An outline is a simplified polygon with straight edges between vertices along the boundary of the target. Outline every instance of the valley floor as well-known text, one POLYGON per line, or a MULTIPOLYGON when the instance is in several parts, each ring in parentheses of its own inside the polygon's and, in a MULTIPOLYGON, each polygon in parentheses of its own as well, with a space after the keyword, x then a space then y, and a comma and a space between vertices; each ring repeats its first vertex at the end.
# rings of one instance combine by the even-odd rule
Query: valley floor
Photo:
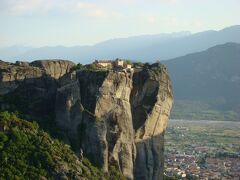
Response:
POLYGON ((165 174, 170 177, 181 177, 185 179, 239 179, 240 175, 240 130, 240 122, 213 121, 175 120, 169 120, 168 127, 165 136, 165 174))

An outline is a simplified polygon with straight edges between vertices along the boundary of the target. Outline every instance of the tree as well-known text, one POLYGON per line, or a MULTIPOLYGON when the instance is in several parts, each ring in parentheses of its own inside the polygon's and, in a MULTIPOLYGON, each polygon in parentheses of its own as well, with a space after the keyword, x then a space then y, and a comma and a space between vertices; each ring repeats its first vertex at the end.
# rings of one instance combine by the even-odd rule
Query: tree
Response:
POLYGON ((125 64, 129 64, 132 65, 133 63, 129 60, 125 60, 124 62, 125 64))

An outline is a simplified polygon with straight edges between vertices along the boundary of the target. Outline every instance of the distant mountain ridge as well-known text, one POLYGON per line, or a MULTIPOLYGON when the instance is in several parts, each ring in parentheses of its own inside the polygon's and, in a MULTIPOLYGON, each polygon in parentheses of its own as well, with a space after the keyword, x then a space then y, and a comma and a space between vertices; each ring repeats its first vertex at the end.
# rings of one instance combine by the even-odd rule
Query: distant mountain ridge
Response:
POLYGON ((169 59, 200 51, 206 50, 206 49, 219 44, 223 44, 229 42, 233 42, 240 43, 240 25, 228 27, 219 31, 206 31, 198 33, 192 34, 188 32, 183 32, 166 34, 150 35, 146 35, 124 38, 114 39, 102 42, 92 46, 82 46, 66 47, 62 46, 48 47, 35 48, 29 49, 24 49, 24 52, 17 52, 13 49, 0 49, 0 59, 7 60, 22 60, 51 59, 70 59, 76 62, 84 63, 88 63, 95 59, 113 59, 117 57, 135 60, 145 61, 147 60, 152 61, 169 59), (9 53, 4 53, 7 51, 9 53))
POLYGON ((205 119, 203 118, 213 119, 236 120, 240 120, 240 100, 239 96, 240 88, 240 44, 236 43, 226 43, 226 44, 214 46, 205 51, 191 54, 166 61, 161 62, 165 64, 170 72, 173 83, 175 102, 173 110, 172 118, 205 119))

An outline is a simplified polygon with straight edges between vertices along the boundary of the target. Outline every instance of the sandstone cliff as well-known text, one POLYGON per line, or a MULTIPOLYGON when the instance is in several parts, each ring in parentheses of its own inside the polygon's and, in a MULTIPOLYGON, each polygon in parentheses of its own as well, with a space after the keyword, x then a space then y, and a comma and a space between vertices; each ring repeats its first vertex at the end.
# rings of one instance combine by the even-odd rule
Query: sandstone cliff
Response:
POLYGON ((42 117, 43 115, 45 119, 45 117, 53 114, 54 110, 56 91, 58 84, 57 79, 71 70, 69 69, 75 64, 71 62, 63 60, 41 60, 30 63, 26 62, 21 62, 11 63, 0 61, 0 96, 2 96, 2 100, 0 106, 2 110, 6 109, 15 111, 16 110, 25 113, 42 117))
POLYGON ((70 71, 71 67, 73 67, 74 63, 70 61, 62 60, 43 60, 33 61, 32 63, 24 62, 17 61, 15 64, 6 62, 0 60, 0 94, 5 94, 11 91, 12 91, 18 87, 20 83, 19 82, 32 80, 33 79, 40 78, 44 76, 48 76, 57 79, 59 78, 70 71))
POLYGON ((172 91, 170 80, 167 71, 165 67, 159 64, 155 64, 149 69, 144 70, 134 74, 133 83, 133 90, 131 99, 133 120, 134 127, 135 133, 135 142, 137 151, 136 156, 135 166, 135 170, 134 174, 136 179, 148 179, 155 180, 162 179, 164 166, 163 167, 164 158, 163 160, 164 142, 164 132, 166 128, 173 100, 172 91))
MULTIPOLYGON (((0 62, 1 69, 0 79, 1 77, 0 93, 5 96, 12 92, 21 94, 27 101, 32 101, 27 109, 39 115, 44 114, 53 113, 57 125, 65 135, 66 139, 72 146, 75 151, 79 152, 82 148, 85 155, 96 164, 102 167, 102 169, 107 173, 112 166, 117 167, 124 175, 127 179, 154 180, 162 179, 163 175, 163 165, 164 133, 172 105, 173 100, 171 84, 167 70, 163 65, 157 63, 143 69, 138 69, 134 72, 116 71, 91 71, 85 70, 75 71, 68 73, 73 64, 69 62, 53 62, 38 61, 30 64, 26 63, 10 64, 4 62, 0 62)), ((5 105, 0 107, 6 109, 11 106, 5 102, 5 105)))

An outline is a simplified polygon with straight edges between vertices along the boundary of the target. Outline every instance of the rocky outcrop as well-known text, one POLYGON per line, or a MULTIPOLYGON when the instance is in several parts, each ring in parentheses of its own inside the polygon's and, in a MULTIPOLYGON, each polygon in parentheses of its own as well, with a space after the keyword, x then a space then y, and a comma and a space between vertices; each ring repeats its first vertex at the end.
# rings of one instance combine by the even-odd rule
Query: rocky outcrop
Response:
POLYGON ((157 180, 163 178, 163 161, 164 135, 173 100, 171 84, 166 68, 160 64, 155 64, 147 68, 133 72, 112 71, 106 72, 97 71, 95 72, 85 71, 69 74, 60 79, 61 87, 57 89, 56 108, 56 119, 58 124, 66 131, 71 142, 77 142, 78 145, 76 150, 82 148, 84 152, 102 166, 106 173, 111 165, 113 165, 120 169, 127 179, 136 179, 157 180))
POLYGON ((75 65, 73 62, 66 60, 36 60, 38 61, 34 61, 29 65, 37 67, 43 70, 45 74, 46 74, 54 78, 54 79, 58 79, 64 75, 65 74, 69 72, 71 68, 75 65))
POLYGON ((132 107, 133 121, 135 132, 135 142, 137 151, 136 155, 135 168, 134 176, 135 174, 135 179, 146 179, 157 180, 162 179, 164 166, 163 164, 164 138, 164 132, 166 128, 169 116, 173 101, 171 82, 165 67, 159 64, 154 64, 150 69, 146 69, 134 74, 133 81, 134 82, 131 100, 132 107))
POLYGON ((133 71, 99 71, 81 70, 68 73, 73 64, 66 61, 60 61, 56 62, 48 61, 37 61, 32 63, 24 63, 20 62, 16 64, 0 62, 1 70, 1 82, 0 86, 1 94, 5 97, 13 96, 10 93, 20 94, 25 103, 25 108, 36 114, 40 115, 52 114, 55 118, 57 125, 65 135, 67 143, 68 141, 77 154, 82 148, 84 154, 94 163, 102 168, 106 173, 113 167, 119 169, 127 179, 152 180, 163 179, 163 161, 164 133, 167 123, 173 100, 171 84, 166 68, 162 65, 157 63, 147 67, 133 71), (15 84, 11 86, 6 86, 7 82, 15 84))
POLYGON ((12 91, 18 87, 20 83, 18 82, 27 81, 33 81, 33 79, 35 79, 48 76, 54 79, 58 79, 59 78, 70 71, 71 67, 73 67, 74 63, 70 61, 62 60, 40 60, 36 61, 31 62, 33 63, 23 62, 18 61, 15 63, 10 63, 2 61, 0 61, 0 95, 5 94, 11 91, 12 91))
POLYGON ((25 79, 29 79, 38 78, 43 76, 43 73, 41 69, 35 67, 18 65, 18 63, 15 64, 3 62, 0 62, 0 94, 6 94, 11 91, 17 88, 19 84, 19 82, 24 80, 25 79))
MULTIPOLYGON (((132 87, 132 73, 118 72, 98 72, 82 71, 75 74, 72 73, 69 83, 63 82, 63 86, 58 89, 56 101, 56 119, 58 124, 65 129, 67 128, 71 141, 79 142, 78 148, 83 148, 84 152, 102 166, 104 171, 107 172, 110 165, 114 165, 118 167, 128 179, 133 179, 133 165, 135 157, 134 130, 133 131, 130 99, 130 95, 132 87)), ((62 81, 67 81, 64 77, 62 81)))
POLYGON ((3 110, 10 110, 17 111, 29 114, 36 116, 44 117, 43 120, 50 116, 54 116, 54 111, 56 92, 58 84, 57 79, 65 73, 69 72, 71 66, 72 67, 73 63, 68 61, 60 60, 54 61, 35 61, 31 63, 23 62, 9 63, 0 61, 0 96, 2 96, 0 99, 0 108, 3 110), (45 64, 49 64, 47 68, 45 68, 45 64), (48 69, 51 69, 55 71, 49 71, 48 69))

